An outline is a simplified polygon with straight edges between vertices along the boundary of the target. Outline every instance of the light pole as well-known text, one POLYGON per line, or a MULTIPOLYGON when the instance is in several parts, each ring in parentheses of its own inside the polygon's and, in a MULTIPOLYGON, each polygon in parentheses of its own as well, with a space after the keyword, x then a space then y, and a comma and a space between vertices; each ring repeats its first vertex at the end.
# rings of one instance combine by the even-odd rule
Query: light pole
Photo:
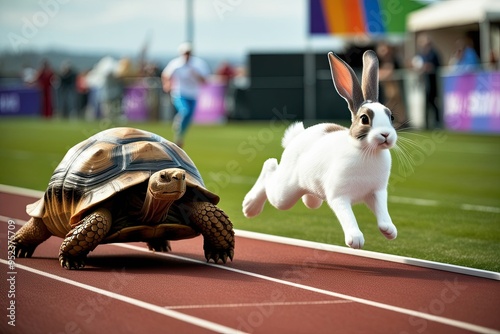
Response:
POLYGON ((193 4, 194 0, 186 0, 186 42, 188 42, 192 44, 194 40, 194 8, 193 4))

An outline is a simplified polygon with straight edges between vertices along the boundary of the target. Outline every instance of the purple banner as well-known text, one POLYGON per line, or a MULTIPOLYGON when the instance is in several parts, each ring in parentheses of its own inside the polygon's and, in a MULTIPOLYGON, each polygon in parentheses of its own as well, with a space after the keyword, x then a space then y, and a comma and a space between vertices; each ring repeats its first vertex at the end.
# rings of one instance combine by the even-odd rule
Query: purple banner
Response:
POLYGON ((124 113, 127 119, 133 121, 144 121, 148 120, 148 104, 147 106, 148 98, 148 88, 141 84, 138 84, 125 88, 122 104, 123 102, 124 113))
POLYGON ((484 132, 496 132, 500 133, 500 72, 480 72, 476 73, 467 73, 443 76, 444 102, 444 115, 446 127, 449 129, 459 131, 484 132))
POLYGON ((5 87, 0 89, 0 116, 40 116, 41 100, 41 95, 39 89, 32 87, 11 87, 9 88, 5 87))
POLYGON ((194 118, 195 123, 209 124, 214 123, 220 123, 225 121, 225 109, 224 105, 225 85, 218 83, 209 83, 202 87, 197 100, 194 118))

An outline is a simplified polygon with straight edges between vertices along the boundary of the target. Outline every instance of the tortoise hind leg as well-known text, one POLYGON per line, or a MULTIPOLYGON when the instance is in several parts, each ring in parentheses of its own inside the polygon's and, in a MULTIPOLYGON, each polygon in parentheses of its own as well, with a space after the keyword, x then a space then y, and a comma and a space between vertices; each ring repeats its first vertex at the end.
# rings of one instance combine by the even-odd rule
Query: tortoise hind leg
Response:
POLYGON ((111 213, 106 208, 101 208, 88 215, 79 223, 77 227, 70 231, 66 236, 60 248, 59 256, 59 260, 62 267, 68 269, 79 269, 84 267, 84 261, 88 253, 93 250, 103 239, 109 231, 111 224, 111 213))
POLYGON ((227 215, 220 209, 211 203, 207 202, 194 202, 192 203, 185 203, 191 207, 190 220, 200 231, 204 238, 204 245, 205 257, 208 263, 212 259, 216 264, 220 258, 224 264, 226 263, 228 256, 232 261, 234 254, 234 243, 235 245, 233 226, 227 215))
POLYGON ((41 218, 33 217, 17 231, 12 241, 12 245, 14 245, 14 252, 16 257, 23 258, 27 258, 31 257, 37 246, 46 240, 52 235, 43 222, 41 218))

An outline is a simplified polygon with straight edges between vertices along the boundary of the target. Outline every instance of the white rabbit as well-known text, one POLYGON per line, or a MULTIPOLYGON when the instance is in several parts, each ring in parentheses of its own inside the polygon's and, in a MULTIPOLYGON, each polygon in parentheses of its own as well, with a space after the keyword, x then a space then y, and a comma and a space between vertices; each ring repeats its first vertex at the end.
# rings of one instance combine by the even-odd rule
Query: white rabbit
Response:
POLYGON ((352 248, 363 248, 364 239, 352 210, 352 204, 363 201, 376 215, 379 230, 389 239, 397 238, 397 230, 390 217, 387 205, 387 187, 391 165, 391 156, 389 151, 396 143, 397 135, 392 123, 393 117, 391 111, 378 101, 378 59, 373 51, 366 51, 363 56, 363 72, 361 86, 351 67, 331 52, 328 54, 334 85, 339 95, 347 101, 351 114, 352 124, 349 129, 333 123, 318 124, 305 129, 302 122, 292 124, 286 131, 282 140, 284 151, 279 164, 275 158, 266 160, 255 184, 245 197, 243 203, 243 212, 246 217, 252 217, 260 214, 267 199, 275 207, 282 210, 290 209, 301 198, 308 208, 319 208, 323 201, 327 202, 338 218, 345 234, 345 243, 352 248))

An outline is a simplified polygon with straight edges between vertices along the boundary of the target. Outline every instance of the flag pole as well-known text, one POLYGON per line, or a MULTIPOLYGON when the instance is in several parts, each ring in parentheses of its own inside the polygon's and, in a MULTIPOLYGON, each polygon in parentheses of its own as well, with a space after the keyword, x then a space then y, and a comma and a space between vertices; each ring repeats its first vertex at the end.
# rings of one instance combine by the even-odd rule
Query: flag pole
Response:
POLYGON ((304 88, 304 118, 310 120, 315 120, 317 115, 316 114, 316 63, 314 50, 312 45, 310 28, 312 24, 311 19, 311 0, 308 0, 306 33, 306 44, 304 56, 304 78, 303 82, 304 88))

